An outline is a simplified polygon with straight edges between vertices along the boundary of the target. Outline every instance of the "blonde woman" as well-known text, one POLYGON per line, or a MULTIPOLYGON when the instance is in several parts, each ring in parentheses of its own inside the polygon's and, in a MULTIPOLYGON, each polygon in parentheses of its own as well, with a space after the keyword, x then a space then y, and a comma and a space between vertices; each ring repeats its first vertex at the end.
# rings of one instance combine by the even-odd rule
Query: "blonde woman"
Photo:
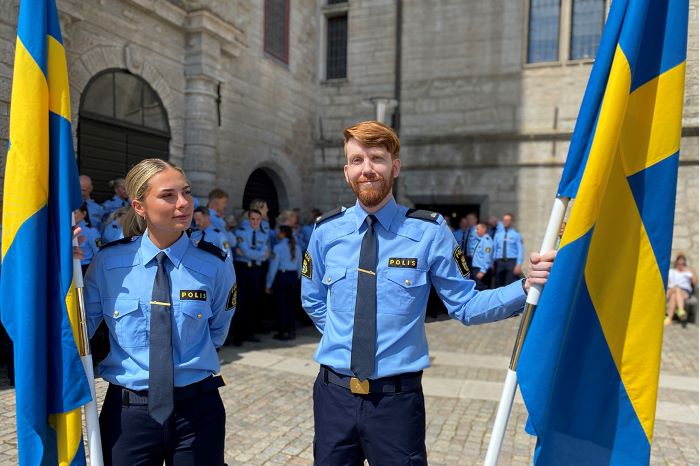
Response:
POLYGON ((110 351, 99 367, 99 373, 109 384, 100 418, 105 465, 160 465, 164 464, 223 465, 225 410, 217 389, 223 385, 216 349, 224 342, 236 303, 235 274, 231 263, 224 252, 203 241, 195 247, 185 233, 192 220, 193 202, 189 184, 182 170, 160 159, 145 159, 138 164, 126 175, 125 186, 133 208, 123 218, 124 238, 101 250, 94 259, 86 275, 85 298, 89 329, 92 334, 103 319, 109 328, 110 351))

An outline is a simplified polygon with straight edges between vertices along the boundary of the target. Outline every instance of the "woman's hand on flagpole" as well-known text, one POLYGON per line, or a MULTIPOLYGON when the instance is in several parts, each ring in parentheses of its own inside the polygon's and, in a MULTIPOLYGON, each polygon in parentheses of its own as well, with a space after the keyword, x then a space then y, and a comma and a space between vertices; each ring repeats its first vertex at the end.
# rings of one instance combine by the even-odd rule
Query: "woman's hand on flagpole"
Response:
POLYGON ((556 249, 543 254, 540 254, 535 252, 531 254, 529 267, 524 286, 525 292, 527 293, 531 285, 545 285, 549 276, 550 271, 557 253, 556 249))
MULTIPOLYGON (((78 240, 78 244, 82 244, 85 240, 85 236, 79 236, 82 230, 79 226, 75 225, 71 228, 73 228, 73 238, 78 240)), ((82 260, 84 258, 84 254, 82 250, 81 250, 79 246, 73 246, 73 258, 78 260, 82 260)))

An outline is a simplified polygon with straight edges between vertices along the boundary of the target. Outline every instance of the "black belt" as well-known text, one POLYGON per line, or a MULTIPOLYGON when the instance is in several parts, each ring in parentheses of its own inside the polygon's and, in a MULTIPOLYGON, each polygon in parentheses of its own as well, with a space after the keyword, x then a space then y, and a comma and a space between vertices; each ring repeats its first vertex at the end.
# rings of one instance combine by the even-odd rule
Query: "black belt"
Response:
POLYGON ((496 263, 497 262, 514 261, 518 259, 516 258, 508 258, 504 259, 502 258, 500 259, 495 259, 496 263))
MULTIPOLYGON (((225 385, 223 377, 219 376, 210 376, 200 381, 183 387, 174 387, 174 399, 176 402, 190 398, 198 394, 209 392, 225 385)), ((126 406, 139 405, 148 405, 148 390, 133 390, 114 384, 110 383, 108 390, 121 390, 122 405, 126 406)))
POLYGON ((321 372, 325 384, 331 383, 347 389, 356 394, 385 393, 395 393, 415 390, 421 387, 422 371, 402 374, 377 379, 361 381, 358 378, 337 373, 327 366, 321 365, 321 372))

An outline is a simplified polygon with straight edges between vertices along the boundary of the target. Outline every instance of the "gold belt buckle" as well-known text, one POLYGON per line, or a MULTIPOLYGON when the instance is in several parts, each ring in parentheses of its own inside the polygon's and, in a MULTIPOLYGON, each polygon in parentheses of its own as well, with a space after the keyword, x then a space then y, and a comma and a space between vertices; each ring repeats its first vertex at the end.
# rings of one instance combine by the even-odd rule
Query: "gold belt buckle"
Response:
POLYGON ((360 381, 357 377, 350 377, 350 391, 355 394, 361 394, 365 395, 370 393, 370 389, 369 380, 360 381))

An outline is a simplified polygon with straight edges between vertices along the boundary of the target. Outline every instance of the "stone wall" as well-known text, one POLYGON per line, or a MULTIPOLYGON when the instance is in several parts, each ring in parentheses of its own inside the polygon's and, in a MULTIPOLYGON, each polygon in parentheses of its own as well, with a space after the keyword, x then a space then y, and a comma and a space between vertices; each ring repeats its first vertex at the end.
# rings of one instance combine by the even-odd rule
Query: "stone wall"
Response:
MULTIPOLYGON (((410 204, 480 204, 482 217, 513 212, 529 251, 538 248, 551 207, 592 64, 591 60, 564 61, 553 64, 524 64, 526 41, 525 2, 494 2, 483 0, 404 0, 400 115, 402 148, 402 173, 398 181, 400 201, 410 204)), ((351 1, 349 11, 348 79, 338 83, 321 83, 321 120, 324 132, 316 142, 316 198, 324 209, 354 201, 342 177, 342 126, 373 117, 373 109, 362 106, 361 101, 372 94, 394 95, 395 2, 351 1), (366 37, 374 36, 374 53, 367 53, 366 37)), ((685 250, 696 265, 698 256, 698 129, 698 43, 697 0, 691 0, 684 130, 679 177, 674 250, 685 250)))

